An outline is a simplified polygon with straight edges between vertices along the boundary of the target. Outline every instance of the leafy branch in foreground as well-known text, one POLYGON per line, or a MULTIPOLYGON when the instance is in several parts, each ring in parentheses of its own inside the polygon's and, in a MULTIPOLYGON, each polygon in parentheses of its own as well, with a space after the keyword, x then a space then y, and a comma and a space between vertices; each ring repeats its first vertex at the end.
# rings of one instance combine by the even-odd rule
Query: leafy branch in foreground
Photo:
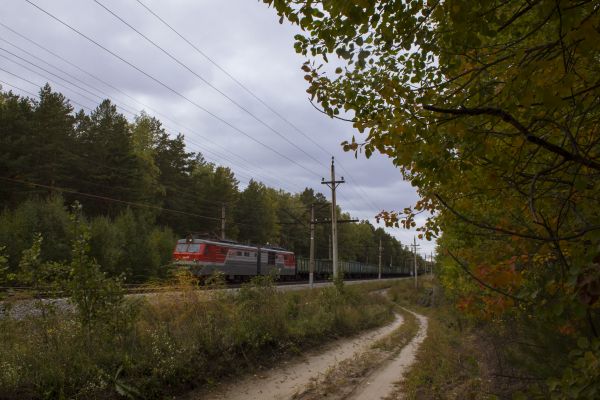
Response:
MULTIPOLYGON (((417 190, 420 198, 415 205, 401 205, 400 212, 385 210, 377 216, 391 226, 416 227, 425 238, 438 237, 440 277, 459 307, 465 312, 494 323, 524 324, 542 329, 562 339, 555 342, 562 355, 577 347, 577 340, 596 340, 600 323, 600 229, 600 87, 597 80, 600 75, 600 8, 596 2, 556 0, 498 2, 457 0, 348 2, 341 0, 305 2, 264 0, 280 16, 303 29, 296 37, 295 50, 309 59, 302 65, 310 96, 328 116, 346 118, 364 139, 352 138, 342 144, 347 151, 362 152, 368 157, 375 152, 388 156, 417 190), (336 57, 336 70, 322 66, 336 57), (506 293, 523 301, 507 298, 506 293)), ((583 375, 588 386, 581 394, 590 397, 596 389, 600 371, 589 367, 583 375)), ((568 370, 579 362, 565 357, 552 361, 568 370)), ((554 395, 568 397, 568 384, 554 395)))

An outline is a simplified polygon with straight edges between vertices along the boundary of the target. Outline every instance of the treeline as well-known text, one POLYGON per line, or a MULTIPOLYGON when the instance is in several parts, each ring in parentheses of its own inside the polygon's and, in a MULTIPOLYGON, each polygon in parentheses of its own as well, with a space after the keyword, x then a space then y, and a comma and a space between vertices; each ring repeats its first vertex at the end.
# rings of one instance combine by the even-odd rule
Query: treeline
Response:
MULTIPOLYGON (((243 190, 230 168, 207 162, 200 153, 187 152, 183 134, 172 137, 163 128, 160 121, 142 112, 130 123, 108 99, 90 113, 75 111, 66 97, 46 86, 40 90, 39 100, 4 92, 0 93, 0 209, 0 247, 4 247, 11 271, 18 272, 23 252, 31 247, 36 234, 43 236, 41 254, 43 261, 68 261, 70 244, 74 237, 69 208, 76 202, 82 205, 84 217, 91 231, 90 250, 105 272, 116 275, 124 273, 130 280, 141 281, 162 276, 168 263, 175 240, 192 232, 220 236, 222 206, 226 212, 226 237, 243 242, 280 245, 304 256, 308 256, 310 205, 316 203, 316 217, 322 220, 330 217, 330 209, 324 195, 307 188, 301 193, 294 194, 269 187, 253 179, 243 190)), ((398 264, 409 257, 408 251, 392 236, 364 221, 357 224, 344 224, 339 227, 339 252, 342 259, 377 263, 379 239, 383 240, 383 262, 398 264)), ((316 225, 316 258, 329 258, 329 224, 316 225)), ((341 219, 351 217, 338 209, 341 219)))

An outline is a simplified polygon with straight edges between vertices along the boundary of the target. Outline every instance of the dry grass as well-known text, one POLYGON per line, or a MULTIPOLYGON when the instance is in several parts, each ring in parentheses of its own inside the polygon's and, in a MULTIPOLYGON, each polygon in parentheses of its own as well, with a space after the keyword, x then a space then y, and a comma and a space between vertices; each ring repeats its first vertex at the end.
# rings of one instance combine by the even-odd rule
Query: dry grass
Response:
POLYGON ((181 393, 193 388, 213 383, 228 376, 272 364, 287 355, 297 353, 307 346, 314 346, 340 336, 348 335, 386 323, 392 318, 391 304, 369 293, 382 285, 347 286, 341 291, 333 287, 281 293, 267 280, 263 278, 235 293, 198 291, 192 283, 183 292, 159 294, 150 301, 129 302, 108 321, 96 324, 92 331, 83 329, 74 315, 49 307, 42 314, 17 320, 9 318, 0 319, 0 399, 73 398, 78 399, 149 398, 163 398, 167 394, 181 393))

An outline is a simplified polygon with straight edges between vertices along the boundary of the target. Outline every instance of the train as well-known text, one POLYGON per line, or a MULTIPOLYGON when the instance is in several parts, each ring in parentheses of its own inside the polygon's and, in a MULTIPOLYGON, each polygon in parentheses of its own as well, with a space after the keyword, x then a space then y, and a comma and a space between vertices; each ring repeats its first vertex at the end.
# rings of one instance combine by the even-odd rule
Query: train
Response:
MULTIPOLYGON (((280 247, 267 245, 261 246, 245 244, 229 240, 202 238, 191 236, 184 239, 178 239, 173 254, 173 263, 178 266, 187 269, 193 274, 201 278, 220 272, 230 281, 245 281, 256 275, 275 275, 281 280, 304 280, 308 278, 309 270, 309 260, 305 258, 297 258, 294 252, 280 247)), ((348 261, 339 262, 340 270, 345 277, 354 279, 377 278, 379 271, 378 266, 348 261)), ((382 265, 382 277, 398 277, 411 275, 412 269, 411 265, 406 264, 402 266, 382 265)), ((315 279, 327 279, 331 277, 333 268, 331 260, 315 260, 315 279)))

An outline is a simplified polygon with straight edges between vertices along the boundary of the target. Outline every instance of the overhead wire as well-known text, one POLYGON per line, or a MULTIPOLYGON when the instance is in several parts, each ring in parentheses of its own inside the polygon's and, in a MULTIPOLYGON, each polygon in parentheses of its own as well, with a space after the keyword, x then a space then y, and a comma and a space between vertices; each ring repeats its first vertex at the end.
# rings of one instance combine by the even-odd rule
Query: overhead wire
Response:
MULTIPOLYGON (((31 84, 39 88, 42 86, 40 85, 20 76, 5 69, 1 67, 0 66, 0 71, 2 71, 12 76, 31 84)), ((71 102, 78 105, 83 108, 88 109, 89 111, 93 110, 91 108, 75 101, 71 100, 71 102)), ((38 73, 23 66, 23 68, 24 68, 46 79, 47 78, 38 73)), ((63 85, 59 84, 57 85, 61 86, 67 90, 78 93, 63 85)), ((20 65, 20 63, 14 62, 18 65, 20 65)), ((0 55, 0 57, 5 57, 1 55, 0 55)), ((9 61, 14 61, 9 59, 9 61)), ((85 99, 85 96, 81 96, 84 97, 85 99)))
POLYGON ((14 85, 4 81, 5 80, 0 80, 0 83, 18 90, 27 94, 33 97, 35 97, 37 96, 33 93, 27 90, 14 85))
MULTIPOLYGON (((146 109, 161 117, 164 120, 166 120, 198 136, 207 142, 225 151, 239 159, 247 165, 252 165, 252 162, 248 160, 244 157, 233 151, 224 147, 217 142, 193 129, 178 122, 172 119, 148 105, 131 96, 122 90, 99 77, 80 67, 67 59, 43 46, 8 26, 0 21, 0 25, 14 34, 44 51, 106 86, 115 91, 132 100, 146 109)), ((189 135, 186 140, 194 144, 203 149, 207 148, 191 140, 189 135)), ((280 181, 278 179, 266 172, 262 172, 264 175, 269 176, 276 181, 280 181)), ((232 161, 236 166, 240 164, 238 164, 232 161)), ((257 170, 262 170, 259 166, 257 170)))
MULTIPOLYGON (((123 105, 119 105, 112 97, 101 90, 84 82, 80 80, 76 77, 60 68, 45 61, 16 45, 4 39, 0 39, 28 55, 37 59, 43 62, 53 68, 70 77, 79 81, 100 93, 106 96, 106 98, 112 99, 114 104, 115 104, 125 111, 132 115, 134 118, 137 114, 135 110, 131 112, 132 106, 128 104, 126 108, 123 105), (127 107, 129 107, 130 108, 128 111, 127 107)), ((209 149, 205 146, 203 146, 196 142, 189 139, 189 135, 188 140, 197 146, 201 148, 203 153, 207 151, 217 155, 217 157, 224 159, 234 165, 238 165, 241 169, 252 174, 256 174, 256 171, 252 172, 254 168, 250 167, 250 168, 242 166, 238 163, 228 157, 221 154, 215 151, 209 149)), ((236 174, 244 178, 248 181, 253 178, 246 176, 238 171, 236 174)), ((39 66, 24 59, 15 55, 17 57, 40 69, 44 70, 39 66)), ((29 70, 32 72, 36 73, 46 79, 51 80, 51 79, 36 72, 29 70)), ((283 184, 276 177, 271 177, 275 180, 279 182, 278 185, 283 184)), ((94 101, 86 96, 83 97, 90 101, 94 101)), ((72 90, 75 94, 82 95, 77 92, 72 90)), ((168 130, 169 128, 167 125, 163 123, 163 124, 168 130)), ((7 26, 0 23, 3 27, 7 28, 7 26)), ((171 127, 170 130, 177 131, 171 127)), ((95 95, 96 97, 103 98, 103 97, 95 95)), ((13 59, 11 61, 16 63, 13 59)), ((8 53, 14 55, 14 53, 8 53)), ((55 74, 55 76, 59 76, 55 74)))
POLYGON ((264 147, 272 152, 312 174, 319 175, 315 172, 307 168, 293 159, 287 156, 265 143, 254 137, 245 131, 239 128, 228 121, 207 109, 185 95, 173 88, 154 76, 124 58, 83 33, 30 0, 24 0, 29 4, 79 35, 111 55, 160 85, 177 96, 185 100, 194 106, 232 129, 264 147))
MULTIPOLYGON (((100 45, 96 42, 70 26, 49 13, 42 9, 38 6, 27 0, 26 1, 31 4, 64 25, 68 27, 100 47, 107 51, 111 54, 139 71, 143 73, 152 79, 157 80, 157 79, 150 76, 137 68, 133 65, 114 53, 100 45)), ((172 89, 161 82, 159 80, 158 82, 172 91, 177 92, 172 89)), ((178 94, 186 98, 179 93, 178 94)))
MULTIPOLYGON (((80 90, 82 90, 87 93, 100 99, 102 99, 102 97, 95 94, 87 89, 80 86, 54 73, 19 56, 10 51, 0 47, 0 51, 3 51, 22 61, 23 61, 63 81, 64 81, 80 90)), ((87 99, 91 101, 96 101, 88 98, 87 99)), ((26 68, 21 63, 20 66, 26 68)), ((10 60, 11 59, 4 56, 4 57, 10 60)), ((15 62, 14 60, 11 61, 15 62)))
MULTIPOLYGON (((320 161, 291 141, 281 133, 265 122, 243 106, 219 89, 213 85, 203 77, 158 44, 130 24, 113 11, 98 0, 92 0, 110 14, 139 35, 148 42, 178 64, 194 75, 211 88, 227 99, 237 107, 249 115, 255 120, 280 137, 307 156, 322 166, 327 167, 322 161, 320 161)), ((313 171, 317 176, 319 174, 313 171)))
MULTIPOLYGON (((131 206, 143 208, 152 209, 159 211, 169 212, 208 220, 221 221, 221 217, 213 217, 164 207, 148 204, 117 199, 111 197, 82 192, 66 188, 30 182, 20 179, 4 177, 0 177, 0 179, 9 182, 22 184, 24 185, 38 187, 58 192, 71 194, 110 202, 119 203, 131 206)), ((255 225, 236 221, 229 221, 236 225, 253 226, 255 225)), ((281 225, 280 223, 274 223, 276 225, 281 225)))
POLYGON ((208 86, 224 97, 241 110, 265 127, 271 131, 295 148, 314 161, 324 166, 325 166, 322 162, 305 151, 296 144, 288 139, 287 137, 272 127, 257 116, 245 107, 237 102, 232 98, 212 84, 201 75, 193 70, 187 65, 148 37, 122 18, 116 13, 110 9, 98 0, 92 0, 97 4, 147 41, 178 64, 194 75, 208 86))
MULTIPOLYGON (((186 43, 222 72, 251 96, 280 119, 291 127, 318 148, 325 154, 329 156, 332 155, 322 145, 313 139, 296 125, 286 118, 273 107, 257 95, 239 80, 220 65, 216 61, 183 35, 164 19, 160 16, 148 6, 140 0, 135 0, 139 4, 186 43)), ((357 185, 351 186, 360 197, 376 209, 382 210, 365 194, 361 186, 357 185)), ((339 165, 351 183, 353 179, 350 174, 338 160, 339 165)))

